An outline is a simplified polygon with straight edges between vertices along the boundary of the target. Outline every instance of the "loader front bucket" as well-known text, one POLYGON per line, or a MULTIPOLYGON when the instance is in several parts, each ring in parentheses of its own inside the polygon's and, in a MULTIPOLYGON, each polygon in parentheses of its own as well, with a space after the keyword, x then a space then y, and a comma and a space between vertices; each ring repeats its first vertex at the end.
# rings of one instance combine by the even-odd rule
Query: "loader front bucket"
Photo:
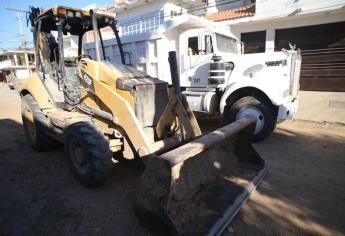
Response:
POLYGON ((233 219, 251 193, 261 181, 265 173, 265 163, 251 145, 251 141, 255 126, 255 119, 246 117, 170 151, 159 156, 151 156, 144 158, 145 170, 142 176, 134 206, 135 213, 141 225, 148 229, 154 235, 219 235, 233 219))

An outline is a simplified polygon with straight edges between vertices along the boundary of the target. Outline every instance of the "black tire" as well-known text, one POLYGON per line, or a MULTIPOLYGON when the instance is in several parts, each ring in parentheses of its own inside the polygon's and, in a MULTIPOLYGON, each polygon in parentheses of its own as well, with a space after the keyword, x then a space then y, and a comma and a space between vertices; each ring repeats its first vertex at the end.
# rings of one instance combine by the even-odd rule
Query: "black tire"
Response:
POLYGON ((84 185, 90 187, 94 187, 102 184, 106 178, 112 171, 112 153, 109 147, 109 143, 103 132, 90 122, 79 122, 69 126, 65 131, 65 155, 70 165, 70 167, 75 177, 84 185))
POLYGON ((231 107, 229 106, 225 107, 223 117, 223 125, 228 124, 237 120, 239 112, 246 108, 251 107, 256 109, 260 111, 262 115, 260 115, 258 119, 263 120, 263 124, 262 128, 255 132, 253 139, 254 142, 258 142, 263 140, 269 137, 274 130, 276 126, 276 117, 272 105, 268 104, 268 103, 258 99, 254 97, 248 96, 249 97, 244 97, 236 101, 231 107))
POLYGON ((47 135, 47 129, 44 124, 47 120, 46 116, 44 115, 39 106, 33 97, 29 94, 22 97, 21 111, 23 125, 27 139, 30 144, 35 150, 40 151, 45 151, 54 149, 60 145, 56 140, 47 135))

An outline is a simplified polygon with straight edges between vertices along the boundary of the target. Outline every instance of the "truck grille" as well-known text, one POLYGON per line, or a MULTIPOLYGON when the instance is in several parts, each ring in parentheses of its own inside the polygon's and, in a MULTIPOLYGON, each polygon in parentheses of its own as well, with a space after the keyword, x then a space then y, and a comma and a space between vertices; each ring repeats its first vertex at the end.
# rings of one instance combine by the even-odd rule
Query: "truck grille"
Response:
POLYGON ((293 98, 297 97, 299 88, 300 75, 301 65, 301 56, 300 51, 295 51, 297 52, 293 52, 291 62, 291 75, 290 80, 291 78, 290 85, 290 94, 292 98, 293 98))

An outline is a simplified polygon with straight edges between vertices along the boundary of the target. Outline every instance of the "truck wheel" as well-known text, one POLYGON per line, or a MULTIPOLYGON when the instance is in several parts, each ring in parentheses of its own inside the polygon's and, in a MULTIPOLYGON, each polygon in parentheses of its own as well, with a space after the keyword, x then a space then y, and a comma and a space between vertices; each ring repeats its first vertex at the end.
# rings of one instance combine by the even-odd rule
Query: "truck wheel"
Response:
POLYGON ((42 151, 51 150, 59 146, 58 142, 50 137, 46 133, 46 129, 43 124, 47 119, 39 107, 37 103, 33 97, 29 94, 22 97, 21 112, 23 125, 25 132, 27 138, 30 144, 34 149, 38 151, 42 151))
POLYGON ((267 138, 274 130, 276 125, 276 121, 275 116, 273 110, 271 106, 253 97, 247 96, 249 97, 244 97, 238 100, 230 107, 226 107, 224 111, 223 118, 223 125, 228 124, 242 118, 246 116, 253 116, 257 118, 257 121, 254 134, 253 141, 258 142, 263 140, 267 138))
POLYGON ((70 167, 75 177, 83 184, 90 187, 94 187, 103 183, 105 179, 112 171, 112 153, 109 147, 109 143, 102 131, 93 124, 88 122, 79 122, 69 126, 65 131, 65 155, 70 165, 70 167))

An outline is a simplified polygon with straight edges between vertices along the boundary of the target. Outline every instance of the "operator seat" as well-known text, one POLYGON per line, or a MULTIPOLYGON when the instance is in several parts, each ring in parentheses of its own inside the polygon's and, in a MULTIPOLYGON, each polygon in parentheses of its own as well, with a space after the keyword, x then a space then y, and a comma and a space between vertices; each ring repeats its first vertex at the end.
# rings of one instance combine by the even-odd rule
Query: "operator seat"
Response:
POLYGON ((54 36, 50 34, 48 34, 48 39, 49 47, 51 52, 50 55, 50 62, 56 62, 58 65, 59 61, 59 47, 57 42, 56 41, 54 36))

